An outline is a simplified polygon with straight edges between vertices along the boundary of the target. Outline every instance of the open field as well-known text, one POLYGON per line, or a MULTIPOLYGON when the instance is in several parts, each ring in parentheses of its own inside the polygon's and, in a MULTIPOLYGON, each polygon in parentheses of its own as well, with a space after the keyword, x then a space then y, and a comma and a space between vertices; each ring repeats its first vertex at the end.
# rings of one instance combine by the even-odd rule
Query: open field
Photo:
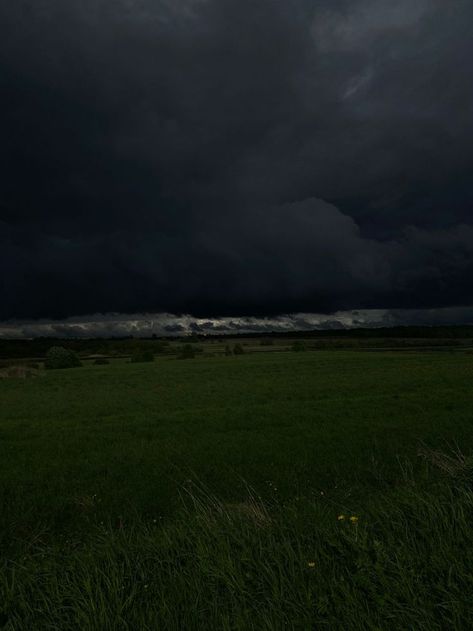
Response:
POLYGON ((421 629, 468 628, 473 624, 472 589, 473 498, 469 483, 469 461, 456 458, 453 465, 428 449, 447 451, 457 444, 465 455, 473 451, 473 356, 467 353, 326 351, 291 353, 273 350, 234 357, 206 356, 183 362, 165 354, 149 364, 131 364, 117 358, 110 365, 42 372, 36 379, 0 379, 0 544, 4 552, 0 588, 0 623, 7 629, 350 629, 421 629), (428 459, 417 456, 421 446, 428 459))

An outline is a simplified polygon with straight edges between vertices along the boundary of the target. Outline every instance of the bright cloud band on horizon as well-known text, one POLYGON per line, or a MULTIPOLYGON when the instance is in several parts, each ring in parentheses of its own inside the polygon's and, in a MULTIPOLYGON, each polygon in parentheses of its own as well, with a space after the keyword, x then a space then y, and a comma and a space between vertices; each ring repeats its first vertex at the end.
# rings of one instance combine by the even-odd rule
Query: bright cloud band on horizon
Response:
POLYGON ((340 311, 331 315, 302 313, 282 315, 270 318, 246 317, 197 318, 190 315, 160 314, 98 314, 80 317, 74 317, 59 321, 44 320, 32 321, 11 321, 0 323, 0 339, 28 339, 38 337, 75 338, 136 336, 134 337, 204 335, 222 335, 260 333, 287 333, 299 331, 348 329, 368 327, 372 328, 414 325, 425 326, 438 326, 460 324, 468 325, 473 323, 473 306, 427 310, 372 310, 340 311))

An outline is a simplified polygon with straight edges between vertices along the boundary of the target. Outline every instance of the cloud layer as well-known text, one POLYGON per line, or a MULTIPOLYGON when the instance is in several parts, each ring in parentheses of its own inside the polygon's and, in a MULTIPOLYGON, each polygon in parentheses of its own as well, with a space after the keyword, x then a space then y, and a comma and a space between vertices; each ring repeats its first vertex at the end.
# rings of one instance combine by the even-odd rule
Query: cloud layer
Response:
POLYGON ((473 325, 473 308, 449 308, 429 310, 375 310, 341 311, 331 315, 299 313, 260 318, 252 316, 243 317, 197 318, 191 315, 161 314, 100 314, 56 320, 11 321, 0 324, 0 339, 25 339, 39 337, 64 338, 105 338, 131 336, 136 337, 174 337, 194 335, 218 335, 287 333, 320 330, 338 330, 356 328, 372 328, 411 325, 416 326, 469 325, 473 325))
POLYGON ((468 64, 473 48, 469 26, 473 20, 473 5, 468 0, 349 0, 273 2, 269 0, 71 0, 18 0, 0 5, 0 120, 2 185, 0 189, 0 320, 65 317, 100 312, 155 312, 192 313, 196 316, 267 315, 294 312, 330 313, 356 309, 428 309, 472 304, 473 236, 471 173, 473 162, 473 80, 468 64))

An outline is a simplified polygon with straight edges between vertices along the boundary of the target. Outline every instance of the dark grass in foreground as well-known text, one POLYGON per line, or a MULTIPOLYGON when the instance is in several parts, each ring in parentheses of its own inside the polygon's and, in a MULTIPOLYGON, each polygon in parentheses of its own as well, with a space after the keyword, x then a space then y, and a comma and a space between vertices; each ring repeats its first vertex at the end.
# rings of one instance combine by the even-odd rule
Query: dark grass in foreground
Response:
POLYGON ((105 525, 85 536, 45 545, 37 539, 3 564, 0 575, 0 598, 4 630, 34 631, 38 629, 116 631, 121 630, 216 630, 267 631, 294 629, 382 630, 387 629, 467 629, 473 627, 473 497, 468 470, 459 466, 448 478, 419 489, 413 480, 406 479, 404 486, 366 502, 358 515, 323 500, 305 500, 268 508, 251 493, 245 502, 230 504, 219 501, 200 488, 188 486, 187 506, 168 525, 142 523, 105 525))
POLYGON ((324 629, 473 629, 473 484, 469 460, 424 448, 429 460, 416 458, 420 442, 437 449, 449 442, 460 444, 465 454, 473 452, 473 359, 464 353, 273 353, 176 361, 165 357, 147 365, 123 363, 47 372, 38 379, 0 379, 0 626, 9 631, 221 630, 324 629), (199 480, 198 486, 185 484, 187 479, 199 480))

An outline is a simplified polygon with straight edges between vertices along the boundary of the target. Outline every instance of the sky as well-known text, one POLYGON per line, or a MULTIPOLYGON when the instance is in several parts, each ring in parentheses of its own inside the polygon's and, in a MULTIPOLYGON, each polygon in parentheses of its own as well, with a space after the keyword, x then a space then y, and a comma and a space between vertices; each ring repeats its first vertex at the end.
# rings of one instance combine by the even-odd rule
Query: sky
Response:
POLYGON ((0 0, 0 334, 28 327, 89 324, 97 332, 114 322, 171 323, 243 323, 246 317, 258 322, 299 322, 301 313, 308 322, 331 325, 365 322, 464 322, 473 304, 473 72, 472 0, 72 0, 0 0))

